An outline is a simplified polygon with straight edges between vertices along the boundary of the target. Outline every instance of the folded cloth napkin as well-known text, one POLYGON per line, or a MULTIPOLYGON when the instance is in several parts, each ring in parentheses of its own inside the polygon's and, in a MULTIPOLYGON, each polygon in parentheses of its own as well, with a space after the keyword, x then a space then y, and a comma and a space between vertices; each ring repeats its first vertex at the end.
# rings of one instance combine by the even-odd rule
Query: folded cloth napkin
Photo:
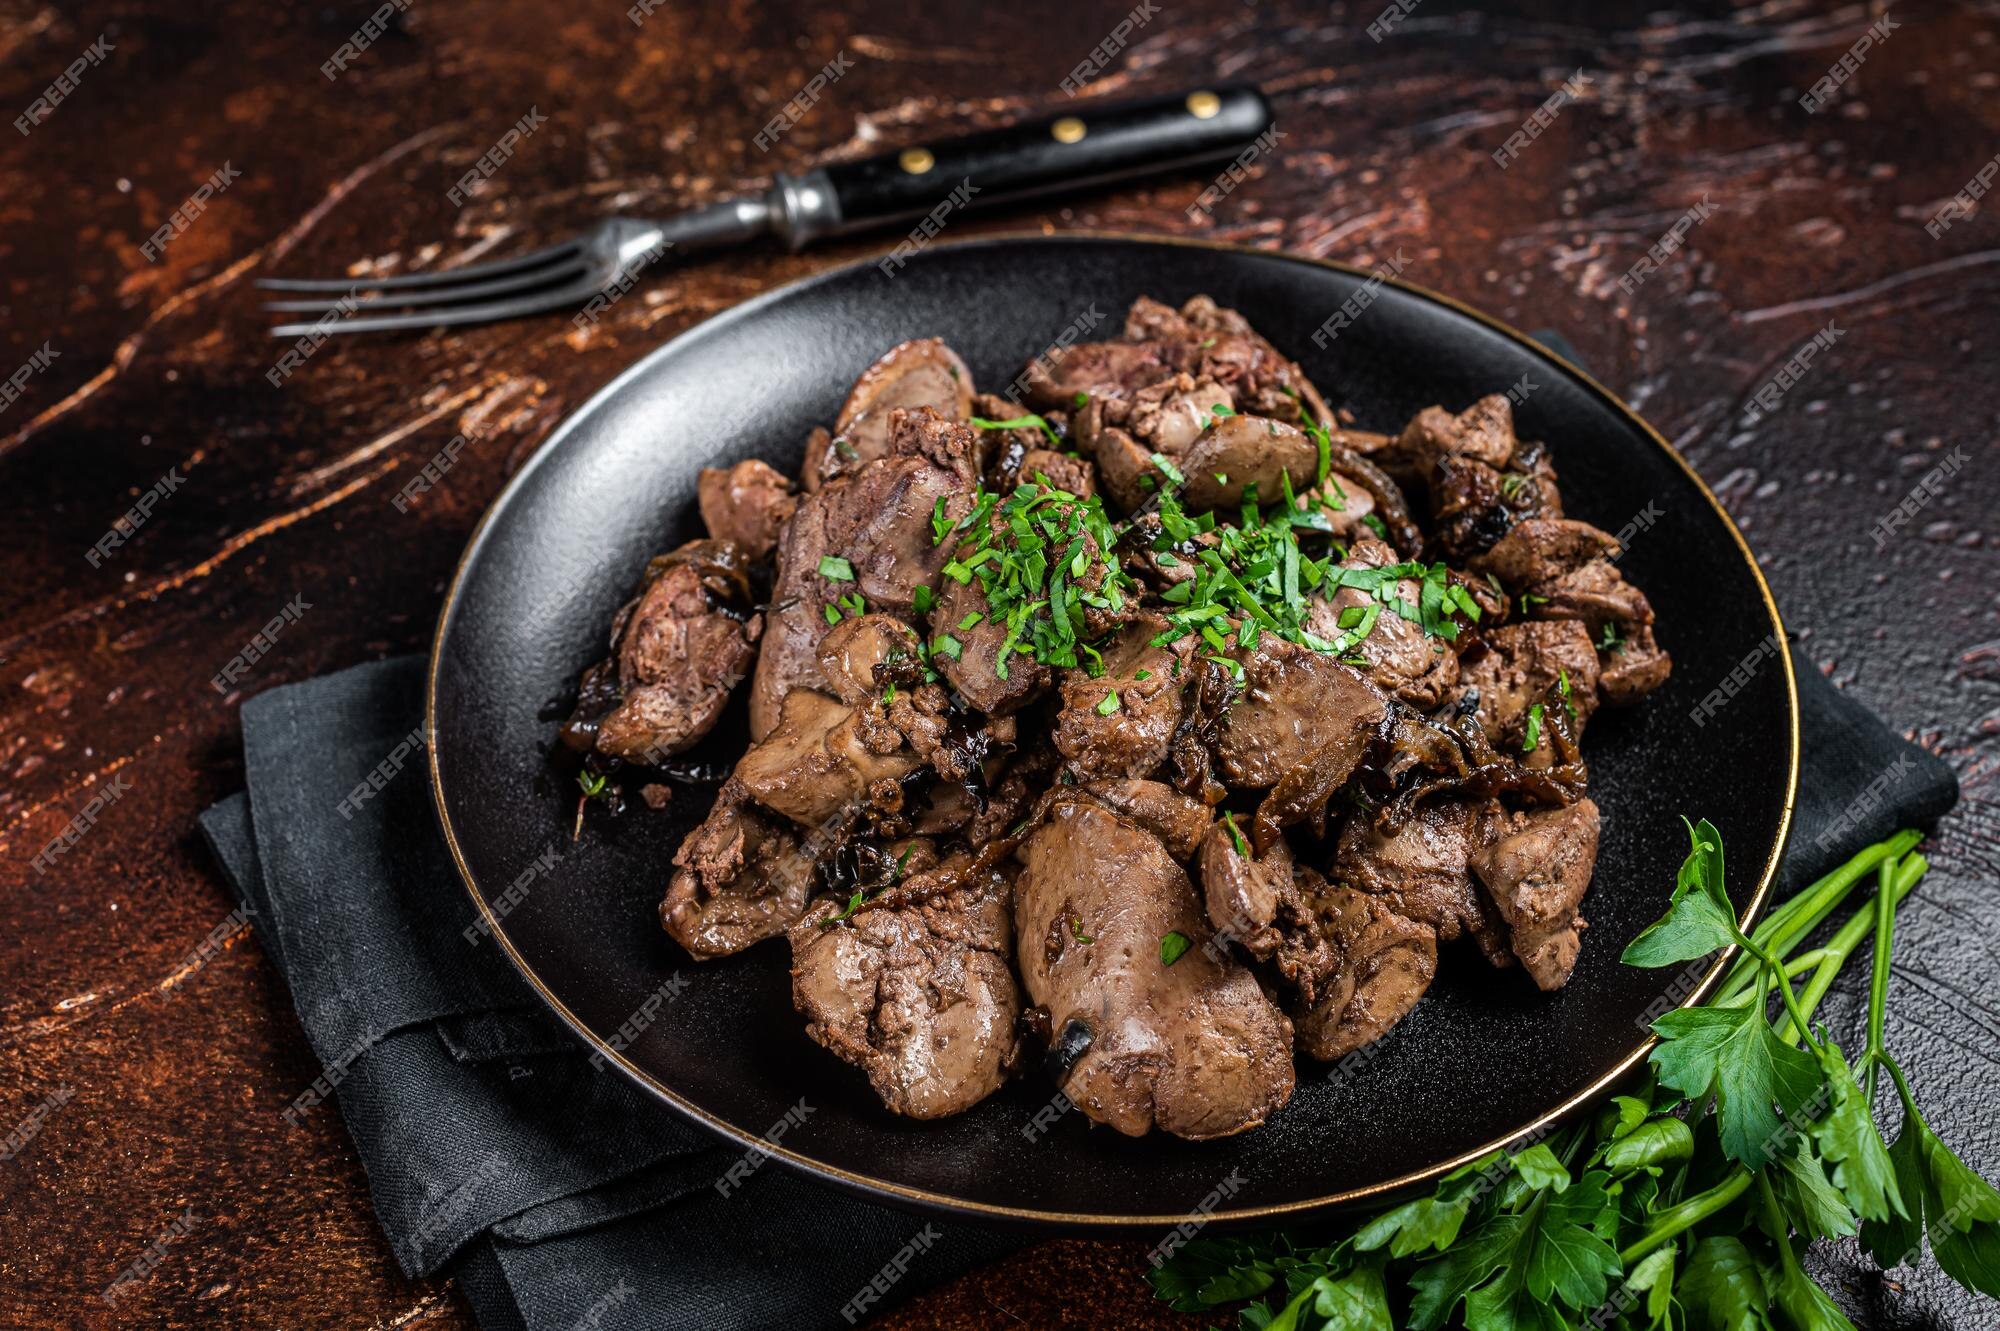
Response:
POLYGON ((288 1122, 338 1106, 362 1159, 380 1223, 403 1269, 413 1276, 450 1268, 486 1331, 614 1331, 623 1327, 840 1328, 927 1283, 945 1279, 1020 1247, 1022 1236, 939 1222, 848 1198, 778 1167, 761 1169, 726 1197, 714 1185, 741 1153, 689 1124, 609 1068, 593 1069, 586 1050, 541 1005, 497 948, 467 949, 459 936, 472 911, 444 849, 421 768, 422 661, 403 657, 270 691, 243 706, 247 791, 205 812, 200 824, 290 988, 305 1034, 326 1070, 285 1112, 288 1122))
MULTIPOLYGON (((921 1218, 831 1192, 781 1167, 761 1170, 727 1198, 713 1185, 738 1155, 643 1094, 612 1069, 592 1069, 585 1050, 536 1001, 496 948, 466 949, 459 938, 471 910, 441 843, 421 765, 422 661, 404 657, 273 690, 246 703, 242 716, 248 791, 208 810, 201 826, 289 985, 306 1035, 327 1070, 285 1113, 295 1123, 335 1099, 366 1168, 379 1220, 403 1269, 414 1276, 450 1268, 486 1331, 612 1331, 621 1327, 835 1328, 1020 1246, 1021 1236, 921 1218), (350 797, 372 778, 370 799, 350 797)), ((1799 809, 1780 884, 1792 889, 1895 828, 1933 822, 1957 797, 1948 767, 1896 735, 1808 666, 1799 676, 1803 746, 1799 809)))

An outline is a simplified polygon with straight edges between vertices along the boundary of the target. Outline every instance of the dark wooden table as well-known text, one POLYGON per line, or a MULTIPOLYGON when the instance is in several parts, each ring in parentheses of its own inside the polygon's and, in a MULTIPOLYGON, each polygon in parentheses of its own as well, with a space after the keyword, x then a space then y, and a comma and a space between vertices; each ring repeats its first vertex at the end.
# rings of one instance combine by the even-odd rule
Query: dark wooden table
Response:
MULTIPOLYGON (((623 0, 268 4, 0 0, 0 106, 11 118, 82 62, 45 119, 0 135, 1 384, 0 425, 0 1131, 59 1091, 68 1097, 0 1173, 0 1325, 470 1326, 449 1284, 401 1279, 375 1227, 361 1170, 333 1114, 291 1131, 277 1114, 318 1072, 276 973, 248 932, 169 992, 166 984, 233 906, 194 833, 194 814, 241 784, 236 707, 248 693, 427 643, 444 583, 479 513, 556 422, 624 367, 694 321, 871 246, 732 254, 652 280, 587 336, 560 315, 462 333, 329 343, 280 388, 250 284, 259 274, 398 268, 555 236, 605 212, 669 209, 752 189, 773 171, 1067 103, 1058 86, 1132 7, 1124 0, 986 5, 671 3, 635 26, 623 0), (223 697, 210 678, 296 594, 313 608, 223 697), (844 51, 854 66, 765 154, 751 140, 814 72, 844 51), (460 209, 446 192, 531 107, 548 120, 460 209), (97 1295, 191 1207, 193 1224, 115 1311, 97 1295), (483 439, 405 514, 390 498, 458 432, 483 439), (320 69, 378 6, 394 21, 332 81, 320 69), (95 800, 118 794, 48 873, 30 861, 95 800), (218 171, 224 187, 150 260, 141 248, 218 171)), ((1925 1096, 1968 1085, 2000 1104, 1994 994, 1926 984, 1938 956, 1993 954, 2000 718, 1996 545, 2000 222, 1986 205, 1933 236, 1924 223, 2000 149, 2000 13, 1989 3, 1894 8, 1894 28, 1816 114, 1797 101, 1864 33, 1873 13, 1779 0, 1753 8, 1530 4, 1504 19, 1429 0, 1375 42, 1378 6, 1192 7, 1165 0, 1083 91, 1089 97, 1254 77, 1272 92, 1282 139, 1207 217, 1187 212, 1207 178, 1188 177, 952 228, 1139 229, 1211 236, 1368 263, 1406 255, 1406 276, 1529 327, 1558 327, 1687 454, 1743 524, 1810 659, 1959 769, 1967 797, 1933 846, 1937 868, 1898 936, 1905 1035, 1960 1031, 1918 1064, 1925 1096), (1839 335, 1759 423, 1742 424, 1753 394, 1831 321, 1839 335), (1870 530, 1956 448, 1964 469, 1878 552, 1870 530), (1489 156, 1576 70, 1590 82, 1503 171, 1489 156), (1618 279, 1702 199, 1715 209, 1633 294, 1618 279)), ((1063 1240, 921 1296, 886 1326, 1195 1326, 1155 1310, 1138 1275, 1145 1244, 1063 1240)), ((1847 1297, 1914 1324, 1957 1324, 1932 1279, 1906 1285, 1853 1274, 1847 1297)), ((1991 1118, 1959 1145, 1991 1175, 2000 1152, 1991 1118)))

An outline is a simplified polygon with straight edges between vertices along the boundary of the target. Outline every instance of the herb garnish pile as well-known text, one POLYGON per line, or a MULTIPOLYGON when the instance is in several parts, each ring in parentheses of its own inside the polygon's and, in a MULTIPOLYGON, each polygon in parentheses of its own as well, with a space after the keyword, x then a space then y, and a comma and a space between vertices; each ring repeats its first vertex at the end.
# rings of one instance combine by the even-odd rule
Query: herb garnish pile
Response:
MULTIPOLYGON (((944 566, 943 576, 967 585, 976 577, 988 603, 983 617, 1007 624, 1007 634, 997 652, 995 675, 1007 679, 1009 657, 1018 653, 1050 665, 1076 666, 1081 652, 1095 658, 1097 653, 1085 639, 1087 609, 1119 612, 1133 583, 1111 551, 1117 537, 1098 497, 1072 495, 1040 479, 1020 485, 1004 497, 980 487, 971 510, 954 522, 948 516, 941 496, 931 519, 937 545, 956 538, 952 559, 944 566)), ((957 658, 963 647, 947 632, 936 635, 931 648, 957 658)), ((976 625, 979 611, 958 621, 960 632, 976 625)))
MULTIPOLYGON (((1186 479, 1169 460, 1156 454, 1153 461, 1167 481, 1153 504, 1161 525, 1152 550, 1159 567, 1192 564, 1192 577, 1168 588, 1161 597, 1169 627, 1154 640, 1159 646, 1196 633, 1211 650, 1210 657, 1240 675, 1241 665, 1224 655, 1234 646, 1251 649, 1264 632, 1325 652, 1349 654, 1373 629, 1383 608, 1420 625, 1426 635, 1450 641, 1462 630, 1457 617, 1476 622, 1482 614, 1475 599, 1438 563, 1401 562, 1378 568, 1342 568, 1346 548, 1329 538, 1317 559, 1301 547, 1300 534, 1331 533, 1327 511, 1341 511, 1338 487, 1298 497, 1284 475, 1281 500, 1265 510, 1248 486, 1237 523, 1219 523, 1213 511, 1190 517, 1175 494, 1186 479), (1329 597, 1345 586, 1368 593, 1364 603, 1343 608, 1332 639, 1307 630, 1314 593, 1329 597), (1418 599, 1411 603, 1398 589, 1406 580, 1418 583, 1418 599)), ((1084 666, 1093 676, 1102 672, 1098 650, 1087 631, 1086 610, 1118 611, 1139 589, 1113 551, 1133 525, 1114 526, 1097 496, 1078 497, 1038 476, 1005 496, 980 488, 969 511, 954 521, 940 498, 931 517, 935 544, 956 543, 942 575, 965 585, 977 578, 988 608, 939 627, 926 648, 958 659, 964 644, 957 636, 986 618, 1007 624, 994 672, 1004 680, 1014 654, 1054 666, 1084 666)), ((929 612, 935 597, 920 587, 918 611, 929 612)))
POLYGON ((1962 1286, 2000 1298, 2000 1196, 1931 1132, 1882 1037, 1894 911, 1928 868, 1911 830, 1871 847, 1780 906, 1746 936, 1723 888, 1722 838, 1706 820, 1694 828, 1667 914, 1626 949, 1627 963, 1654 968, 1689 963, 1733 944, 1742 949, 1712 999, 1660 1017, 1648 1077, 1587 1121, 1449 1173, 1428 1196, 1321 1232, 1190 1241, 1149 1277, 1158 1296, 1185 1312, 1243 1303, 1238 1325, 1248 1331, 1428 1331, 1460 1323, 1470 1331, 1541 1331, 1604 1327, 1699 1331, 1836 1331, 1852 1325, 1802 1269, 1800 1252, 1812 1238, 1854 1235, 1884 1269, 1921 1260, 1925 1234, 1941 1268, 1962 1286), (1873 938, 1866 1046, 1852 1063, 1811 1016, 1844 964, 1873 938), (1823 944, 1802 952, 1800 945, 1872 871, 1876 895, 1823 944), (1870 1112, 1885 1072, 1902 1104, 1902 1128, 1886 1148, 1870 1112))

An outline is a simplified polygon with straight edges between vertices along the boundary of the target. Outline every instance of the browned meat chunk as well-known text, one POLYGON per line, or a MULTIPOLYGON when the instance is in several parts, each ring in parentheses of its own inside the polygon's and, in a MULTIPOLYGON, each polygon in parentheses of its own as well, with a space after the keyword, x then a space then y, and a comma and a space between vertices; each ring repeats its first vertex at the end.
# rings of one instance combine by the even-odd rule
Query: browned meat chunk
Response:
POLYGON ((1527 597, 1530 614, 1541 618, 1571 620, 1583 624, 1600 653, 1599 693, 1604 702, 1621 705, 1635 702, 1667 680, 1671 672, 1671 659, 1653 635, 1654 613, 1646 597, 1611 564, 1599 559, 1540 586, 1527 597))
MULTIPOLYGON (((1444 639, 1426 636, 1421 625, 1378 601, 1371 591, 1343 585, 1330 597, 1319 600, 1307 622, 1312 633, 1328 641, 1339 641, 1345 631, 1339 618, 1350 609, 1365 612, 1372 601, 1378 605, 1372 629, 1351 649, 1364 663, 1363 670, 1377 686, 1420 709, 1435 709, 1452 691, 1458 680, 1458 657, 1444 639)), ((1355 542, 1340 567, 1353 569, 1386 568, 1401 562, 1396 552, 1381 541, 1363 540, 1355 542)), ((1411 607, 1420 604, 1420 585, 1415 578, 1404 578, 1395 584, 1393 595, 1411 607)))
POLYGON ((886 681, 877 668, 917 659, 920 639, 912 628, 889 614, 871 613, 845 619, 826 633, 818 646, 818 660, 826 687, 844 703, 855 708, 875 705, 886 692, 886 681))
MULTIPOLYGON (((641 596, 622 610, 612 628, 618 701, 596 719, 594 747, 603 756, 653 764, 689 748, 714 726, 736 685, 750 673, 763 625, 761 616, 747 613, 750 597, 743 550, 728 541, 695 541, 650 562, 641 596)), ((572 728, 589 727, 592 699, 580 707, 572 728)))
POLYGON ((1572 569, 1565 569, 1546 580, 1536 583, 1522 598, 1529 616, 1580 622, 1594 641, 1602 637, 1607 626, 1619 629, 1653 622, 1653 612, 1642 592, 1627 581, 1613 564, 1603 559, 1593 559, 1572 569))
POLYGON ((1140 511, 1166 482, 1166 474, 1152 460, 1148 449, 1120 428, 1102 423, 1097 402, 1079 411, 1076 420, 1076 439, 1080 448, 1091 459, 1105 494, 1126 512, 1140 511))
POLYGON ((1156 647, 1151 641, 1169 627, 1163 618, 1149 614, 1127 623, 1102 650, 1102 673, 1093 679, 1084 669, 1064 670, 1061 679, 1062 708, 1054 725, 1053 741, 1080 781, 1108 777, 1145 777, 1163 764, 1183 711, 1184 665, 1190 654, 1191 638, 1156 647))
POLYGON ((1671 659, 1654 638, 1654 612, 1643 592, 1625 580, 1611 560, 1619 553, 1616 540, 1584 522, 1539 518, 1521 522, 1473 565, 1489 569, 1520 594, 1523 613, 1534 619, 1578 621, 1583 624, 1600 653, 1599 692, 1603 701, 1621 705, 1634 702, 1664 682, 1671 674, 1671 659))
MULTIPOLYGON (((988 553, 1012 548, 1011 522, 1028 522, 1027 515, 1009 504, 996 504, 990 515, 986 550, 978 550, 970 531, 947 539, 940 548, 951 554, 961 567, 946 567, 938 603, 930 615, 932 664, 968 704, 991 715, 1014 712, 1047 690, 1054 670, 1032 653, 1033 635, 1017 633, 1008 618, 995 614, 988 598, 988 580, 996 577, 1002 561, 985 562, 988 553)), ((1093 506, 1040 494, 1022 502, 1034 505, 1035 521, 1046 525, 1036 539, 1050 541, 1055 551, 1066 551, 1078 540, 1085 572, 1068 583, 1077 592, 1094 596, 1105 594, 1105 582, 1111 571, 1086 520, 1093 506)), ((1101 635, 1136 608, 1120 594, 1120 610, 1083 609, 1085 638, 1101 635)), ((1028 613, 1017 601, 1012 613, 1028 613)))
POLYGON ((1048 788, 1057 757, 1049 747, 1039 746, 992 765, 988 771, 999 771, 998 780, 991 782, 984 810, 970 810, 963 832, 967 844, 976 848, 1021 829, 1025 816, 1031 813, 1037 801, 1048 788))
POLYGON ((1266 634, 1259 638, 1254 649, 1236 654, 1243 667, 1243 691, 1230 705, 1217 730, 1216 755, 1223 778, 1233 784, 1254 789, 1275 786, 1289 773, 1308 767, 1330 775, 1329 792, 1352 772, 1388 711, 1380 691, 1337 657, 1266 634))
POLYGON ((1234 415, 1220 418, 1192 444, 1178 461, 1186 480, 1180 496, 1183 506, 1193 513, 1237 506, 1252 492, 1262 505, 1281 501, 1287 478, 1295 493, 1312 487, 1318 475, 1318 450, 1310 438, 1294 425, 1259 416, 1234 415))
POLYGON ((785 696, 780 724, 743 754, 733 778, 759 803, 811 828, 859 815, 871 800, 883 799, 922 763, 893 728, 871 726, 867 708, 857 709, 813 689, 798 688, 785 696))
POLYGON ((1436 940, 1429 927, 1400 916, 1380 900, 1349 888, 1333 887, 1324 892, 1315 903, 1323 930, 1340 962, 1312 1004, 1295 1009, 1298 1047, 1311 1058, 1332 1061, 1378 1040, 1414 1008, 1436 974, 1436 940))
POLYGON ((1212 817, 1207 805, 1160 782, 1134 779, 1094 780, 1079 788, 1100 804, 1156 836, 1176 860, 1185 862, 1192 859, 1209 827, 1212 817))
MULTIPOLYGON (((1196 407, 1191 377, 1173 375, 1128 397, 1102 396, 1090 398, 1072 414, 1072 439, 1079 450, 1094 462, 1094 469, 1107 495, 1127 512, 1141 509, 1166 480, 1166 473, 1150 459, 1153 452, 1163 452, 1154 441, 1159 437, 1180 447, 1183 435, 1190 440, 1206 421, 1206 407, 1196 407), (1150 432, 1143 437, 1133 431, 1141 426, 1150 432)), ((1222 392, 1211 385, 1211 396, 1222 392)))
POLYGON ((1373 529, 1365 520, 1376 511, 1372 494, 1354 479, 1335 470, 1329 471, 1325 480, 1299 494, 1300 508, 1306 511, 1316 510, 1327 520, 1329 533, 1339 542, 1347 544, 1373 536, 1373 529))
POLYGON ((1617 705, 1631 705, 1664 683, 1671 673, 1671 657, 1655 640, 1652 625, 1641 623, 1630 628, 1624 636, 1609 645, 1602 654, 1599 691, 1605 701, 1617 705))
POLYGON ((1618 555, 1620 547, 1614 538, 1587 523, 1563 518, 1532 518, 1517 523, 1485 553, 1469 561, 1473 572, 1494 574, 1512 591, 1525 592, 1540 587, 1588 564, 1618 555))
POLYGON ((1472 857, 1470 866, 1491 897, 1508 929, 1511 949, 1538 986, 1545 991, 1563 987, 1574 967, 1585 922, 1576 911, 1590 884, 1598 847, 1599 809, 1587 797, 1568 807, 1511 815, 1504 835, 1472 857))
POLYGON ((836 923, 845 903, 822 897, 791 930, 793 996, 809 1037, 863 1071, 890 1111, 927 1120, 961 1112, 1002 1086, 1018 1059, 1017 1023, 1022 1004, 1009 959, 1012 937, 1007 879, 993 870, 970 874, 941 870, 905 878, 836 923))
POLYGON ((938 500, 954 518, 966 511, 977 472, 970 458, 976 444, 972 430, 920 412, 898 414, 897 453, 869 462, 854 473, 804 498, 782 534, 765 643, 753 682, 750 717, 752 738, 762 738, 776 725, 783 696, 796 687, 818 687, 822 679, 816 648, 830 626, 828 612, 842 597, 860 594, 867 609, 911 616, 917 586, 934 583, 950 552, 936 543, 931 523, 938 500))
POLYGON ((774 551, 781 529, 799 503, 792 482, 769 465, 757 459, 746 459, 728 469, 702 468, 698 482, 698 503, 703 522, 712 537, 737 542, 751 561, 762 560, 774 551))
POLYGON ((1407 469, 1415 475, 1427 475, 1440 458, 1450 453, 1498 469, 1506 467, 1517 445, 1509 399, 1503 394, 1492 394, 1480 399, 1456 416, 1436 405, 1425 409, 1414 416, 1382 458, 1385 464, 1407 469))
POLYGON ((1010 652, 1003 667, 999 655, 1010 634, 1006 620, 994 618, 982 583, 975 577, 963 583, 946 576, 931 618, 932 665, 968 704, 993 716, 1013 712, 1044 694, 1054 677, 1050 667, 1031 656, 1010 652), (956 653, 939 647, 944 636, 959 644, 956 653))
POLYGON ((663 928, 698 961, 730 954, 787 930, 805 909, 813 888, 815 851, 825 847, 805 845, 790 825, 757 809, 739 782, 726 781, 708 818, 681 844, 672 861, 676 868, 660 910, 663 928))
POLYGON ((1195 1140, 1226 1136, 1257 1126, 1289 1099, 1294 1085, 1289 1024, 1268 1000, 1249 971, 1206 944, 1211 936, 1188 875, 1151 833, 1080 795, 1061 800, 1020 849, 1024 867, 1015 890, 1019 964, 1029 999, 1048 1011, 1058 1050, 1082 1051, 1060 1077, 1061 1089, 1091 1119, 1134 1137, 1154 1128, 1195 1140), (1162 939, 1176 932, 1192 944, 1171 965, 1162 960, 1162 939))
POLYGON ((817 447, 809 444, 804 469, 805 489, 815 492, 835 476, 850 473, 891 452, 892 415, 896 408, 930 407, 949 420, 962 422, 970 416, 974 392, 971 374, 958 355, 938 339, 912 339, 890 349, 857 379, 837 416, 833 434, 817 447))
POLYGON ((1273 961, 1281 975, 1308 1006, 1315 1000, 1319 988, 1339 961, 1323 934, 1312 900, 1323 887, 1316 874, 1295 864, 1288 843, 1280 837, 1259 857, 1233 819, 1212 823, 1199 847, 1198 865, 1208 921, 1214 926, 1218 943, 1233 942, 1258 960, 1273 961))
MULTIPOLYGON (((1566 700, 1572 710, 1575 731, 1579 736, 1597 704, 1598 657, 1585 626, 1573 620, 1533 620, 1495 628, 1481 635, 1461 658, 1461 679, 1468 702, 1477 690, 1476 718, 1494 745, 1507 752, 1522 754, 1524 721, 1532 705, 1547 706, 1550 696, 1566 700)), ((1527 759, 1543 749, 1539 744, 1527 759)))
POLYGON ((1326 457, 1331 468, 1339 471, 1343 488, 1363 492, 1374 520, 1361 524, 1379 533, 1385 542, 1406 556, 1414 558, 1422 549, 1424 538, 1400 485, 1372 459, 1341 442, 1348 435, 1336 433, 1329 438, 1326 457))
POLYGON ((1238 506, 1251 488, 1266 505, 1279 499, 1287 475, 1296 492, 1309 488, 1317 477, 1318 449, 1309 437, 1289 421, 1237 414, 1235 394, 1221 382, 1180 373, 1124 399, 1106 398, 1089 403, 1076 414, 1077 443, 1094 457, 1108 493, 1127 511, 1143 508, 1172 473, 1154 459, 1156 454, 1182 475, 1179 499, 1191 512, 1238 506))
POLYGON ((1343 828, 1329 874, 1333 880, 1378 900, 1392 912, 1423 925, 1445 942, 1467 933, 1480 936, 1488 930, 1468 866, 1468 858, 1480 844, 1485 824, 1493 818, 1498 806, 1486 810, 1464 800, 1436 800, 1420 806, 1413 817, 1392 834, 1379 829, 1368 814, 1354 815, 1343 828))
POLYGON ((1120 427, 1149 452, 1158 452, 1174 460, 1182 457, 1217 420, 1234 413, 1236 400, 1226 387, 1210 379, 1198 379, 1186 374, 1178 374, 1142 390, 1125 400, 1111 399, 1099 404, 1104 422, 1120 427))
MULTIPOLYGON (((979 427, 980 460, 990 488, 1005 494, 1026 478, 1022 462, 1030 451, 1050 449, 1051 442, 1034 418, 1016 403, 994 394, 974 395, 971 419, 987 422, 979 427), (1019 425, 1000 423, 1020 421, 1019 425)), ((1052 412, 1044 418, 1054 426, 1067 420, 1061 412, 1052 412)))
POLYGON ((1026 391, 1028 403, 1038 411, 1069 410, 1099 399, 1128 397, 1172 374, 1155 347, 1133 342, 1101 342, 1052 347, 1028 364, 1019 379, 1026 391))
POLYGON ((1330 424, 1334 416, 1298 365, 1281 354, 1237 312, 1220 306, 1210 297, 1197 294, 1176 311, 1144 296, 1135 301, 1128 311, 1125 333, 1129 340, 1151 343, 1173 368, 1193 375, 1213 378, 1231 387, 1242 401, 1243 409, 1292 423, 1307 418, 1330 424))
POLYGON ((1096 475, 1093 465, 1086 459, 1042 448, 1028 450, 1023 454, 1019 468, 1019 483, 1045 484, 1063 492, 1080 497, 1096 494, 1096 475))
POLYGON ((1012 744, 1016 733, 1011 718, 997 718, 977 727, 954 715, 949 695, 936 684, 920 683, 919 637, 906 625, 890 615, 872 614, 847 619, 829 631, 819 646, 821 667, 835 694, 855 712, 854 735, 870 754, 894 753, 905 741, 920 761, 931 766, 945 781, 959 784, 980 779, 980 762, 994 743, 1012 744))
POLYGON ((1533 452, 1540 463, 1538 469, 1523 471, 1518 449, 1514 463, 1504 471, 1469 457, 1450 453, 1439 457, 1431 472, 1430 495, 1437 550, 1454 562, 1463 563, 1486 553, 1518 523, 1531 518, 1561 516, 1553 472, 1539 446, 1533 452))

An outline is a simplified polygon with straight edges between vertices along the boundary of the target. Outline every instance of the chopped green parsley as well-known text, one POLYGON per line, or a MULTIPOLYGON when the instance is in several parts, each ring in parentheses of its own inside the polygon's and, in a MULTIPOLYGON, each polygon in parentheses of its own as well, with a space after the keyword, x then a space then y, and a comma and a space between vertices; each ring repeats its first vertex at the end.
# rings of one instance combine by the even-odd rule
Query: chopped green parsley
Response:
POLYGON ((1537 702, 1528 709, 1523 735, 1522 752, 1533 752, 1539 745, 1543 726, 1544 706, 1537 702))
POLYGON ((990 420, 976 416, 969 418, 969 424, 981 429, 992 430, 1032 427, 1039 428, 1047 437, 1052 448, 1061 449, 1061 439, 1046 419, 1039 415, 1029 413, 1003 421, 990 420))
POLYGON ((1075 668, 1083 655, 1096 655, 1087 637, 1086 613, 1094 609, 1114 614, 1123 609, 1133 582, 1110 552, 1118 537, 1096 496, 1081 497, 1039 481, 1021 485, 1006 497, 980 489, 969 512, 938 534, 938 544, 952 543, 953 556, 943 572, 965 586, 976 580, 986 602, 984 618, 1007 629, 995 660, 995 675, 1005 680, 1011 656, 1024 655, 1045 664, 1075 668))

